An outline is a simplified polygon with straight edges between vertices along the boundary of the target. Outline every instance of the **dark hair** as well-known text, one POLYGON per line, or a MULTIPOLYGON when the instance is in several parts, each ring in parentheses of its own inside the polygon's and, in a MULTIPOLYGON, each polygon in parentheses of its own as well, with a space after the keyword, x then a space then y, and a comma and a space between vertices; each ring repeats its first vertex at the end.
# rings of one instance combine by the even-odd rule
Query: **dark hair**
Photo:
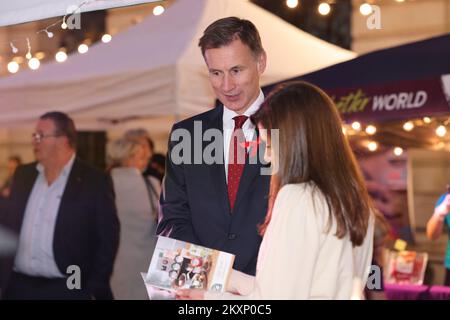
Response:
POLYGON ((218 20, 209 25, 205 30, 203 35, 199 41, 199 46, 201 49, 203 57, 206 50, 209 49, 218 48, 229 45, 233 41, 239 39, 252 50, 251 51, 255 58, 264 52, 262 45, 260 36, 258 31, 253 23, 247 20, 234 17, 226 17, 218 20))
POLYGON ((272 176, 269 198, 269 207, 265 222, 260 227, 260 233, 263 234, 271 218, 274 201, 279 190, 286 184, 291 184, 313 182, 325 197, 330 213, 328 228, 333 217, 337 224, 336 236, 341 239, 349 232, 352 245, 361 245, 367 231, 369 216, 373 208, 363 179, 350 146, 342 131, 342 123, 337 109, 332 100, 319 88, 311 84, 299 80, 282 84, 269 94, 262 106, 253 116, 253 121, 268 130, 273 129, 279 129, 279 144, 272 143, 272 152, 278 156, 278 172, 272 176))
POLYGON ((43 114, 40 118, 42 120, 51 120, 55 124, 56 130, 55 134, 68 137, 67 138, 70 146, 74 149, 76 149, 77 143, 77 134, 75 126, 73 120, 66 114, 62 112, 54 111, 43 114))
POLYGON ((155 163, 164 168, 166 160, 166 158, 163 154, 159 153, 154 153, 151 159, 151 162, 155 163))

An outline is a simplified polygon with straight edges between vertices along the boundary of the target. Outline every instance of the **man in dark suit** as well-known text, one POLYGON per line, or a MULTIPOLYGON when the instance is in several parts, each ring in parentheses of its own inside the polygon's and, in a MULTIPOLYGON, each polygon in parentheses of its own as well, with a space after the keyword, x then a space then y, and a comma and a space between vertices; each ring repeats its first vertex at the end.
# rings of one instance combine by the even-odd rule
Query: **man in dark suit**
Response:
POLYGON ((3 219, 4 225, 19 235, 19 242, 14 258, 2 261, 1 278, 2 298, 9 299, 113 299, 109 283, 119 239, 119 226, 114 199, 114 194, 110 178, 104 173, 88 166, 76 158, 76 131, 73 121, 66 114, 59 112, 49 112, 40 117, 33 135, 33 149, 38 162, 19 167, 14 176, 7 212, 3 219))
POLYGON ((249 117, 257 110, 264 99, 259 83, 260 76, 265 70, 266 58, 257 29, 251 22, 234 17, 229 17, 214 22, 205 31, 199 43, 209 72, 210 82, 221 105, 214 109, 174 125, 169 143, 166 172, 161 199, 160 221, 158 227, 158 234, 236 254, 234 268, 245 273, 254 275, 261 238, 258 233, 258 225, 263 222, 267 209, 267 199, 269 188, 270 176, 262 174, 263 165, 260 160, 257 143, 257 132, 249 117), (208 135, 215 136, 213 143, 208 141, 208 135), (207 159, 209 154, 215 159, 213 163, 207 159))

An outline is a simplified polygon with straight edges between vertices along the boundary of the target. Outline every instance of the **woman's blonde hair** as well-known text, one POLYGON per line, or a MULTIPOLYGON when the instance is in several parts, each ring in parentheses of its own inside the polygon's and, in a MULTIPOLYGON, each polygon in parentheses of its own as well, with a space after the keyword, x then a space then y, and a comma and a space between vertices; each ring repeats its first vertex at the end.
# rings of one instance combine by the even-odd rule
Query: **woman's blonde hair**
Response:
POLYGON ((109 168, 112 168, 122 166, 124 162, 135 154, 140 147, 143 147, 139 141, 133 139, 119 138, 108 143, 107 148, 107 164, 109 168))

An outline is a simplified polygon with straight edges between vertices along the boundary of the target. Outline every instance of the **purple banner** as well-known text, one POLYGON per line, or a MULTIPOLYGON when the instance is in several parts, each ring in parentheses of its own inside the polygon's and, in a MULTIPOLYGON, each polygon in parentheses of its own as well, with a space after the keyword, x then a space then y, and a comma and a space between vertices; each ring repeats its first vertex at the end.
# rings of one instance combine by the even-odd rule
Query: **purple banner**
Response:
POLYGON ((424 117, 425 116, 441 116, 450 114, 450 75, 444 75, 438 78, 399 82, 384 85, 352 88, 325 90, 334 100, 344 120, 351 121, 355 120, 367 122, 372 121, 380 122, 424 117))

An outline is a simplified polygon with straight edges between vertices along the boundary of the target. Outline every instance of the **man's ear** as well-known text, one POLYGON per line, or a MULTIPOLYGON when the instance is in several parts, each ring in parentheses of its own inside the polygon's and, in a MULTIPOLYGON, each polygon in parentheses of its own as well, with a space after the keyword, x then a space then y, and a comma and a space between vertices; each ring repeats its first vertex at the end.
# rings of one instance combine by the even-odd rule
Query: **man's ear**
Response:
POLYGON ((265 51, 264 51, 259 55, 257 63, 258 71, 260 75, 263 74, 266 68, 266 62, 267 56, 265 51))

